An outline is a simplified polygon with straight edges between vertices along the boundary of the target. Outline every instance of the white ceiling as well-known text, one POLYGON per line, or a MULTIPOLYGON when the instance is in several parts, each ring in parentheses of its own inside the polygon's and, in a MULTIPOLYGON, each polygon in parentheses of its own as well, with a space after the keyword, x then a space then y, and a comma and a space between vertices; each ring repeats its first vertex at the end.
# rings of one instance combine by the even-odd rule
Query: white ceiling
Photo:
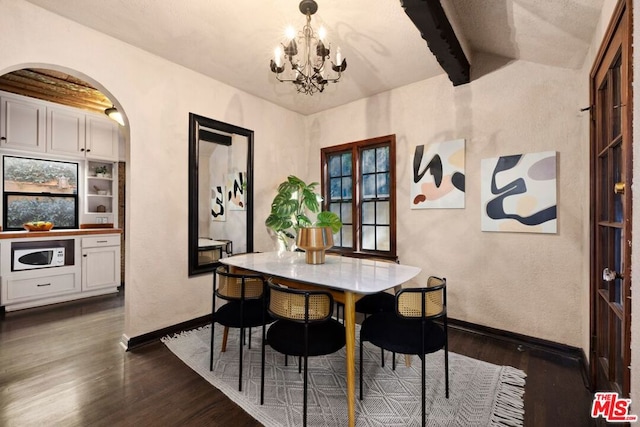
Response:
MULTIPOLYGON (((334 49, 339 46, 348 63, 348 67, 339 83, 329 85, 324 92, 310 96, 297 93, 292 84, 278 83, 269 69, 269 62, 275 46, 284 41, 284 30, 290 24, 300 31, 306 19, 298 10, 299 0, 63 0, 27 0, 41 7, 208 76, 289 109, 306 115, 442 74, 442 70, 416 28, 405 13, 400 0, 318 0, 318 11, 312 18, 312 25, 316 31, 321 24, 327 29, 327 38, 334 49)), ((562 67, 577 68, 581 66, 590 45, 604 0, 442 0, 443 6, 470 58, 473 79, 473 53, 481 52, 562 67)))

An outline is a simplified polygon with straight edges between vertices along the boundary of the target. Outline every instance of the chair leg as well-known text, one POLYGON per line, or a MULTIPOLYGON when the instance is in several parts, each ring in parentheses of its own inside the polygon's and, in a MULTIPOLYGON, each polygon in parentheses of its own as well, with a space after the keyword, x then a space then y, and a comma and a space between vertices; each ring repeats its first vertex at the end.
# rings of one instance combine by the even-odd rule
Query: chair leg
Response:
POLYGON ((446 395, 447 400, 449 397, 449 374, 448 345, 445 345, 445 375, 446 395))
POLYGON ((240 334, 239 355, 239 377, 238 390, 242 392, 242 374, 243 362, 243 344, 245 336, 245 329, 241 327, 240 330, 240 334))
POLYGON ((302 356, 299 356, 298 364, 299 370, 298 374, 299 373, 303 372, 302 371, 302 356))
POLYGON ((394 370, 395 372, 396 366, 396 353, 394 352, 392 352, 392 370, 394 370))
POLYGON ((248 339, 248 349, 251 349, 251 336, 252 328, 250 327, 247 329, 249 330, 248 339))
POLYGON ((426 358, 424 354, 421 355, 422 363, 422 376, 421 380, 422 388, 421 392, 422 408, 422 426, 426 426, 426 399, 425 395, 426 381, 426 371, 425 364, 426 358))
POLYGON ((382 348, 380 348, 381 356, 381 366, 383 369, 385 365, 384 354, 384 349, 382 348))
POLYGON ((304 368, 303 403, 303 427, 307 427, 307 395, 308 379, 307 375, 308 371, 308 357, 304 355, 304 368))
POLYGON ((260 404, 263 405, 264 403, 264 393, 265 359, 265 345, 266 335, 265 331, 267 326, 263 324, 262 329, 262 334, 261 357, 261 383, 260 400, 260 404))
POLYGON ((360 357, 359 381, 360 393, 360 399, 362 402, 363 398, 363 371, 364 367, 363 354, 363 345, 362 338, 361 336, 360 343, 360 347, 359 349, 360 353, 359 359, 360 357))
POLYGON ((215 334, 214 327, 215 323, 216 322, 212 321, 211 326, 211 335, 210 358, 210 371, 214 370, 213 369, 213 361, 214 343, 214 332, 215 334))
POLYGON ((221 352, 225 352, 226 350, 228 336, 229 328, 225 326, 223 332, 222 344, 221 348, 221 352))

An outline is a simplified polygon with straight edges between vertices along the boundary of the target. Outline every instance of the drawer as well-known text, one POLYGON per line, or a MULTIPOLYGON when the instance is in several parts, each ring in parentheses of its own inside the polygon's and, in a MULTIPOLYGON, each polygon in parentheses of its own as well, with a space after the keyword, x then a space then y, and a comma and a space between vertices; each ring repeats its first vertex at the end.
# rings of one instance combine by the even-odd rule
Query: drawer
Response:
POLYGON ((82 248, 100 247, 107 246, 120 246, 120 235, 108 235, 110 236, 82 237, 82 248))
POLYGON ((80 290, 76 286, 75 273, 65 274, 35 278, 7 280, 7 302, 16 300, 20 300, 50 296, 72 292, 80 290))

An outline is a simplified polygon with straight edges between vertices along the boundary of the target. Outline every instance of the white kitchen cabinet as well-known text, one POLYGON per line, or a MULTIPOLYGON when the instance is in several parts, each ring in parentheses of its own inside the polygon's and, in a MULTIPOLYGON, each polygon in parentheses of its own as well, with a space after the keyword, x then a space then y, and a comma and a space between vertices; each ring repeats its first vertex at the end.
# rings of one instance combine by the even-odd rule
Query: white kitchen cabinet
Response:
POLYGON ((86 115, 86 149, 85 153, 87 158, 118 161, 119 153, 118 131, 117 124, 110 119, 91 115, 86 115))
POLYGON ((46 108, 43 103, 33 101, 28 98, 2 93, 0 96, 0 148, 22 150, 37 152, 45 152, 46 148, 46 108))
POLYGON ((60 231, 61 235, 53 231, 48 233, 53 237, 36 237, 4 238, 0 239, 0 305, 7 311, 12 311, 117 292, 120 284, 120 233, 92 234, 84 234, 80 229, 77 235, 67 235, 68 231, 60 231), (37 249, 51 247, 65 247, 65 262, 63 266, 17 270, 12 268, 12 252, 19 249, 37 249))
POLYGON ((57 108, 48 108, 47 113, 47 152, 52 154, 71 155, 75 156, 82 155, 85 150, 85 118, 86 114, 81 111, 75 109, 57 108))
POLYGON ((106 288, 117 288, 120 284, 120 236, 104 236, 86 237, 82 238, 82 291, 88 291, 106 288))
POLYGON ((0 148, 53 154, 68 157, 113 161, 118 161, 119 157, 118 125, 107 117, 62 105, 4 92, 0 92, 0 148))

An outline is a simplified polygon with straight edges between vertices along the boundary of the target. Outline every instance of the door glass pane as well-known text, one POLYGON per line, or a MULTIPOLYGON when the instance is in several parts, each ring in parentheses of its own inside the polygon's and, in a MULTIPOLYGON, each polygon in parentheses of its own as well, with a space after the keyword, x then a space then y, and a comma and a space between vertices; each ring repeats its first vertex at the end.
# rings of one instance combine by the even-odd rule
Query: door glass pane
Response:
POLYGON ((342 173, 343 176, 350 176, 352 173, 352 155, 350 151, 349 153, 345 153, 341 155, 342 173))
MULTIPOLYGON (((600 274, 605 268, 609 268, 609 262, 608 249, 610 245, 608 237, 609 235, 609 227, 600 226, 599 229, 597 245, 601 248, 601 256, 599 262, 601 263, 597 267, 596 271, 600 274)), ((600 278, 599 285, 599 289, 608 289, 608 283, 601 279, 600 278)))
POLYGON ((336 177, 341 176, 341 160, 340 156, 333 156, 329 158, 328 166, 329 176, 330 177, 336 177))
POLYGON ((610 110, 609 106, 608 91, 608 83, 606 79, 598 92, 598 106, 600 107, 596 111, 600 127, 600 130, 596 136, 598 140, 597 143, 598 151, 602 151, 609 143, 609 124, 608 115, 610 110))
POLYGON ((621 127, 621 112, 622 108, 621 103, 621 58, 619 55, 618 58, 613 66, 611 70, 611 79, 612 103, 613 101, 612 110, 611 137, 612 139, 620 135, 621 127))
MULTIPOLYGON (((624 241, 622 237, 623 235, 623 230, 618 228, 612 229, 614 237, 613 249, 614 253, 614 268, 616 272, 621 273, 623 272, 623 261, 622 263, 623 248, 622 246, 624 241)), ((621 292, 622 280, 617 279, 611 284, 614 286, 613 293, 613 301, 621 305, 622 299, 621 292)))
POLYGON ((599 207, 600 211, 600 215, 599 216, 601 221, 607 221, 609 217, 608 213, 609 199, 609 192, 608 169, 608 159, 605 155, 605 157, 600 157, 598 161, 599 163, 599 172, 598 176, 599 178, 596 184, 600 189, 600 203, 599 207))
POLYGON ((607 303, 601 298, 597 296, 598 316, 599 320, 598 327, 598 356, 607 359, 609 358, 609 349, 608 345, 609 341, 609 312, 607 303))
POLYGON ((340 178, 331 178, 330 181, 330 199, 333 200, 338 200, 341 198, 342 192, 342 179, 340 178))
POLYGON ((341 221, 344 223, 352 224, 353 223, 352 214, 352 207, 351 203, 343 203, 341 204, 340 213, 341 221))
MULTIPOLYGON (((621 170, 622 166, 622 151, 621 146, 619 143, 613 150, 613 175, 614 185, 622 182, 622 174, 621 170)), ((620 193, 616 194, 613 192, 614 210, 614 217, 615 222, 622 222, 623 218, 623 194, 620 193)))
MULTIPOLYGON (((622 329, 621 320, 616 316, 614 316, 615 327, 614 331, 615 337, 614 335, 615 355, 616 353, 615 362, 615 366, 612 367, 614 372, 613 378, 617 384, 621 385, 623 382, 624 369, 627 368, 623 365, 622 356, 624 351, 623 346, 622 333, 622 329)), ((610 360, 610 363, 614 362, 610 360)))

